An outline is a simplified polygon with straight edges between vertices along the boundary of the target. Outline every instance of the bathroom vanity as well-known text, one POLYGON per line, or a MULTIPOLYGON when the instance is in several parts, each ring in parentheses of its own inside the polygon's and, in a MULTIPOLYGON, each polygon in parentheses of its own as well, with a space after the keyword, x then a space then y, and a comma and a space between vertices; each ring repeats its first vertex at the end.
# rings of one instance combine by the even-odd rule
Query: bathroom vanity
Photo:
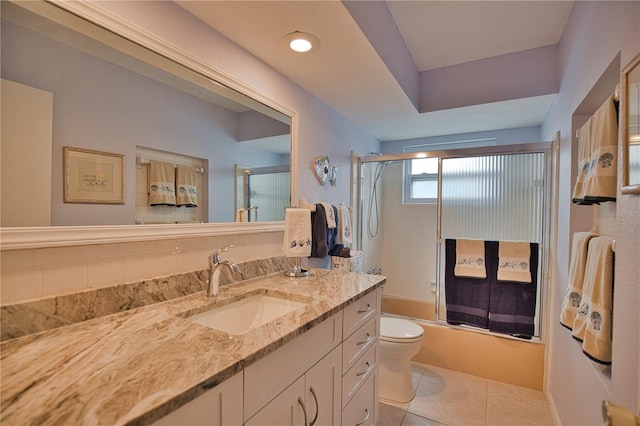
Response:
POLYGON ((385 277, 314 269, 308 279, 294 279, 276 273, 223 287, 218 298, 208 298, 203 292, 6 341, 1 344, 2 424, 158 424, 280 425, 291 424, 374 424, 377 420, 378 372, 379 354, 378 346, 380 293, 385 277), (293 302, 294 308, 265 323, 247 330, 227 332, 194 321, 195 317, 259 295, 293 302))

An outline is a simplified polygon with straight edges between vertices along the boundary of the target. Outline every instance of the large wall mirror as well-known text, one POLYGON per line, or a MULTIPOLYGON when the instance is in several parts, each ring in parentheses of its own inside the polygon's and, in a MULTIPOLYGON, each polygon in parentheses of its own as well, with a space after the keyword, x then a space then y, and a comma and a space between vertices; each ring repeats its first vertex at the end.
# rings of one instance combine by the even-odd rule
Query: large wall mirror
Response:
POLYGON ((626 66, 622 73, 621 120, 621 131, 623 155, 623 173, 622 194, 640 194, 640 53, 626 66))
POLYGON ((170 224, 231 223, 242 228, 243 222, 272 222, 284 220, 284 206, 290 205, 292 168, 292 111, 272 100, 244 94, 226 82, 217 82, 215 70, 197 69, 164 52, 158 53, 45 2, 14 3, 3 1, 1 6, 2 116, 2 228, 4 236, 35 227, 72 227, 137 226, 154 225, 157 230, 170 224), (64 202, 69 182, 62 179, 71 167, 85 167, 81 157, 77 166, 65 159, 65 146, 93 152, 124 156, 124 195, 122 203, 64 202), (153 161, 191 167, 197 171, 197 206, 149 206, 150 165, 153 161))

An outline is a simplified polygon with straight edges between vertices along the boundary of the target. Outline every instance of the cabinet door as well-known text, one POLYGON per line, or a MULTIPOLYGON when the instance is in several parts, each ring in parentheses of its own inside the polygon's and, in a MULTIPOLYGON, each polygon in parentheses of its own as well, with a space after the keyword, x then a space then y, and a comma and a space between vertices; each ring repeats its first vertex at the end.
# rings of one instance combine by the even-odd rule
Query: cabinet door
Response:
POLYGON ((245 423, 246 426, 306 426, 309 420, 308 413, 309 411, 304 400, 305 388, 304 375, 293 383, 245 423))
POLYGON ((308 371, 305 376, 307 409, 309 426, 337 426, 341 424, 341 379, 342 347, 338 346, 324 358, 308 371))
POLYGON ((197 426, 201 425, 214 426, 229 426, 242 425, 243 421, 243 375, 242 372, 230 378, 154 423, 153 426, 167 426, 184 425, 197 426))

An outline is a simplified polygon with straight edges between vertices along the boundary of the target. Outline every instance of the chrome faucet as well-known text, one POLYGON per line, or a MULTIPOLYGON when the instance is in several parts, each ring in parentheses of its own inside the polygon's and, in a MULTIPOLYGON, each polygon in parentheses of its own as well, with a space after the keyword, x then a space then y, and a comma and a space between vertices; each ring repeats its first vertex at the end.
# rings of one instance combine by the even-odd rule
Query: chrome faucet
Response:
POLYGON ((220 253, 229 251, 233 248, 233 244, 219 249, 212 253, 208 258, 208 272, 209 278, 207 284, 207 297, 216 297, 219 293, 219 281, 221 270, 220 268, 224 265, 228 266, 234 274, 240 274, 240 270, 236 264, 227 260, 221 262, 220 253))

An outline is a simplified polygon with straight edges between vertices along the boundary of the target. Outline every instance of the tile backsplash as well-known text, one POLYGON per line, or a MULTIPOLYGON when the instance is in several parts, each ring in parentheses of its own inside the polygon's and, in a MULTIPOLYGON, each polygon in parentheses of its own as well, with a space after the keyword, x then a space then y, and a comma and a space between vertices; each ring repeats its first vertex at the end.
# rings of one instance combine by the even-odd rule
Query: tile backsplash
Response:
POLYGON ((235 249, 222 255, 223 259, 242 262, 282 255, 283 232, 264 233, 135 242, 17 250, 3 250, 0 254, 0 305, 14 304, 26 301, 72 293, 93 288, 101 288, 153 278, 206 269, 207 257, 213 250, 233 243, 235 249))

